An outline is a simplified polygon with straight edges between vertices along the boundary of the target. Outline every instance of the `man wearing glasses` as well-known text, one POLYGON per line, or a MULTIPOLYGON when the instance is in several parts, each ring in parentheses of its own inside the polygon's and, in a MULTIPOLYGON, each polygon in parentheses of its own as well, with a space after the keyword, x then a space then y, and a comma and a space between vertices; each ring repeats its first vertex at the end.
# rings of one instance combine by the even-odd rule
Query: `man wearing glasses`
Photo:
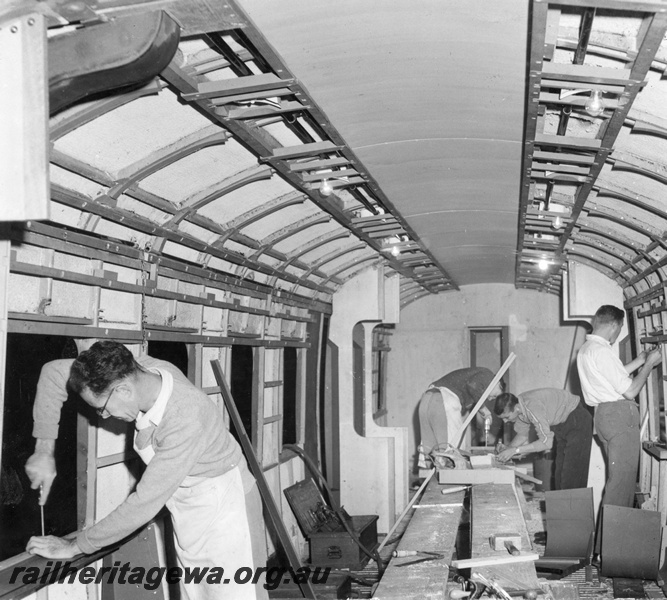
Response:
POLYGON ((220 410, 205 393, 196 387, 173 364, 148 357, 136 359, 125 346, 111 340, 94 343, 75 360, 59 360, 45 365, 40 376, 34 410, 36 450, 25 466, 34 488, 44 485, 40 504, 45 502, 55 475, 53 454, 60 410, 67 397, 67 388, 76 393, 103 418, 112 417, 135 424, 134 448, 147 467, 134 492, 110 514, 70 540, 53 536, 32 537, 27 546, 27 552, 57 559, 67 559, 81 553, 89 554, 124 538, 151 520, 166 505, 171 514, 174 527, 176 552, 180 567, 223 567, 230 584, 181 583, 181 595, 184 600, 223 598, 267 598, 263 585, 234 585, 233 574, 237 569, 258 567, 261 560, 264 530, 259 494, 240 447, 225 426, 220 410))

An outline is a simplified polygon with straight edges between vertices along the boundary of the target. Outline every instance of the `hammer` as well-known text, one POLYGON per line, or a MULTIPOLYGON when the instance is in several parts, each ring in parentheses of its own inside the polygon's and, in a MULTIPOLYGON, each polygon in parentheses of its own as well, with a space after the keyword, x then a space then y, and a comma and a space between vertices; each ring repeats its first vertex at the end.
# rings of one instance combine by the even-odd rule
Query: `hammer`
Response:
POLYGON ((521 545, 521 535, 518 533, 500 533, 496 534, 493 534, 489 539, 490 546, 496 551, 506 549, 511 555, 516 556, 520 555, 521 545))

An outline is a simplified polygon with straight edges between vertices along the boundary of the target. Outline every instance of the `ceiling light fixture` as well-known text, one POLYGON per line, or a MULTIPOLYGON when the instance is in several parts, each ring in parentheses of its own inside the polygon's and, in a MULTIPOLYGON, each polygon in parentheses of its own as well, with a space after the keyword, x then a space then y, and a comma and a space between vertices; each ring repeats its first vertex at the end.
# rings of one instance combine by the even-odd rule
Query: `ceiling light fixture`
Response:
POLYGON ((595 117, 600 117, 606 108, 601 89, 582 88, 580 89, 573 89, 561 90, 560 97, 561 100, 570 96, 578 94, 584 94, 589 93, 589 97, 584 104, 584 111, 589 115, 595 117))
POLYGON ((394 245, 391 249, 391 254, 395 257, 399 256, 401 251, 400 252, 400 248, 396 245, 394 245))
POLYGON ((537 264, 539 269, 543 271, 544 271, 548 270, 549 266, 549 262, 545 259, 540 259, 537 264))
POLYGON ((553 229, 558 230, 562 228, 563 227, 563 223, 559 215, 553 220, 552 225, 551 225, 553 229))
POLYGON ((593 117, 597 117, 603 114, 606 107, 602 97, 602 92, 599 90, 592 90, 589 98, 586 102, 584 106, 586 113, 593 117))
POLYGON ((324 196, 328 196, 332 195, 333 191, 334 191, 332 186, 328 179, 323 179, 320 185, 319 190, 320 194, 324 196))

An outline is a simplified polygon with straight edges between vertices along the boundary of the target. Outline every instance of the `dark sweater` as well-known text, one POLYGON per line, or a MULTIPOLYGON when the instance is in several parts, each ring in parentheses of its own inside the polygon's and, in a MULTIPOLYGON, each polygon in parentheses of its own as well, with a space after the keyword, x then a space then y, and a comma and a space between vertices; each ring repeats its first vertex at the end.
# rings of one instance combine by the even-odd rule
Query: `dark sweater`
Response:
POLYGON ((459 369, 451 372, 432 383, 431 385, 437 387, 445 387, 455 393, 460 399, 463 413, 468 412, 477 402, 493 379, 495 374, 488 369, 483 367, 472 367, 459 369))

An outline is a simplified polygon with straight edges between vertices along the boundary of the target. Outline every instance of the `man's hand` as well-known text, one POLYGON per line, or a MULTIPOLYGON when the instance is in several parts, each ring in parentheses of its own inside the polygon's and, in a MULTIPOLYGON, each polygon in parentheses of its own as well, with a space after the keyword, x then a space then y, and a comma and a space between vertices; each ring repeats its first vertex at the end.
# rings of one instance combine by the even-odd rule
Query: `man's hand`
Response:
POLYGON ((499 452, 496 458, 499 462, 504 463, 509 461, 510 459, 518 454, 518 450, 517 447, 509 447, 499 452))
POLYGON ((646 357, 646 362, 654 366, 660 363, 662 359, 662 351, 660 347, 657 347, 650 351, 646 357))
POLYGON ((31 554, 35 554, 52 559, 68 559, 82 553, 75 539, 70 540, 50 535, 48 536, 35 536, 31 537, 26 547, 26 551, 31 554))
POLYGON ((43 485, 39 500, 39 504, 44 505, 48 498, 53 481, 56 476, 55 458, 53 453, 55 446, 54 440, 43 440, 37 439, 35 451, 29 458, 26 463, 25 468, 26 473, 31 482, 31 489, 37 489, 43 485))

